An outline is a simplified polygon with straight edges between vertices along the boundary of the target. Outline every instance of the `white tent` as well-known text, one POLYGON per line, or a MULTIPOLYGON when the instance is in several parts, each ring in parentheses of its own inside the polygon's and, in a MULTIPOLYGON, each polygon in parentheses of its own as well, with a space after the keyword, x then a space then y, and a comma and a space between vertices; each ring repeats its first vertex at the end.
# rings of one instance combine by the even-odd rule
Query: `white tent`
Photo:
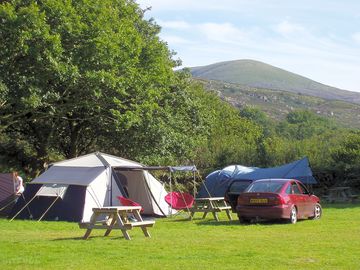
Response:
MULTIPOLYGON (((116 196, 124 196, 140 204, 144 210, 143 214, 152 215, 163 216, 169 213, 169 207, 164 198, 167 193, 162 184, 157 180, 147 171, 142 169, 142 165, 133 161, 128 160, 98 152, 55 163, 47 170, 38 177, 34 179, 28 187, 33 185, 37 187, 24 194, 27 201, 21 202, 24 205, 34 198, 38 198, 28 204, 29 211, 23 211, 23 215, 29 214, 36 218, 45 208, 51 205, 53 207, 46 213, 47 219, 52 219, 87 222, 91 216, 93 207, 114 206, 121 205, 116 196), (53 206, 48 202, 53 202, 54 199, 48 199, 51 197, 61 198, 53 206), (41 197, 47 197, 48 203, 41 201, 41 197), (140 168, 132 171, 128 168, 140 168)), ((17 207, 20 209, 21 205, 17 207)))

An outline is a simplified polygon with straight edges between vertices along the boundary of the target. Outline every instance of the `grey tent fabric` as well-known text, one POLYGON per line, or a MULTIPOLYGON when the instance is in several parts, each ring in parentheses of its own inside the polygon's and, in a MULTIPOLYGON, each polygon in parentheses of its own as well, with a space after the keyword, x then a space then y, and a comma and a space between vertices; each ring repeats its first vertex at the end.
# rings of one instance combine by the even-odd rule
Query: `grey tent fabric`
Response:
POLYGON ((69 166, 58 166, 54 165, 42 174, 32 181, 32 183, 51 184, 67 184, 87 186, 97 178, 104 170, 104 166, 100 167, 85 167, 81 166, 77 167, 69 166))
POLYGON ((281 166, 270 168, 247 167, 239 165, 232 165, 220 170, 213 172, 207 176, 204 183, 201 187, 197 196, 198 197, 206 197, 213 196, 211 197, 224 196, 226 189, 233 180, 255 180, 269 178, 293 178, 301 181, 305 184, 316 184, 317 182, 312 173, 307 156, 304 158, 281 166))

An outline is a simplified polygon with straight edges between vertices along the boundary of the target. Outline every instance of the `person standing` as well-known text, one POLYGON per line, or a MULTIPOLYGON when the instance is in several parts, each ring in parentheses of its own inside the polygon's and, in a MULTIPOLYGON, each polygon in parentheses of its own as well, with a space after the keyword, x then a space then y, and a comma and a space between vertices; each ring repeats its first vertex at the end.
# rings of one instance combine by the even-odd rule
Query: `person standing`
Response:
POLYGON ((19 176, 17 172, 13 172, 13 176, 14 184, 15 194, 17 195, 21 195, 24 191, 23 180, 21 176, 19 176))

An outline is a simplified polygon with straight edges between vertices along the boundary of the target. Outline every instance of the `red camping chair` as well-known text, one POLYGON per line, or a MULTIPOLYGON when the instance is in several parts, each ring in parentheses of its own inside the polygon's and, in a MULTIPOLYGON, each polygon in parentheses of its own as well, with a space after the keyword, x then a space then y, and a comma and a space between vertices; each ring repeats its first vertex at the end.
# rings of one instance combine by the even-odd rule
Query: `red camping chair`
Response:
MULTIPOLYGON (((118 199, 123 206, 141 206, 140 204, 129 199, 121 196, 117 196, 118 199)), ((142 212, 145 210, 142 207, 141 208, 140 212, 142 212)))
POLYGON ((189 210, 189 208, 191 208, 194 202, 194 197, 191 195, 187 193, 175 192, 170 192, 165 196, 165 200, 172 208, 173 209, 180 211, 183 210, 189 210))

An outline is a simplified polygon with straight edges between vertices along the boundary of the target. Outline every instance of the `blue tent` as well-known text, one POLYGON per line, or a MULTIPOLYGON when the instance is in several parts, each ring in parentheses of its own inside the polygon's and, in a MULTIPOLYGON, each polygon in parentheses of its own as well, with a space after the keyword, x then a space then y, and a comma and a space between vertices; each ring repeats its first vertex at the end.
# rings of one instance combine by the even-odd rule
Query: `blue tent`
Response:
POLYGON ((224 197, 225 192, 232 180, 254 180, 270 178, 281 178, 296 179, 301 181, 305 184, 316 184, 317 182, 313 176, 307 156, 300 160, 280 166, 271 168, 267 168, 247 167, 239 165, 232 165, 220 170, 214 171, 207 176, 196 197, 209 197, 209 192, 212 197, 224 197))

